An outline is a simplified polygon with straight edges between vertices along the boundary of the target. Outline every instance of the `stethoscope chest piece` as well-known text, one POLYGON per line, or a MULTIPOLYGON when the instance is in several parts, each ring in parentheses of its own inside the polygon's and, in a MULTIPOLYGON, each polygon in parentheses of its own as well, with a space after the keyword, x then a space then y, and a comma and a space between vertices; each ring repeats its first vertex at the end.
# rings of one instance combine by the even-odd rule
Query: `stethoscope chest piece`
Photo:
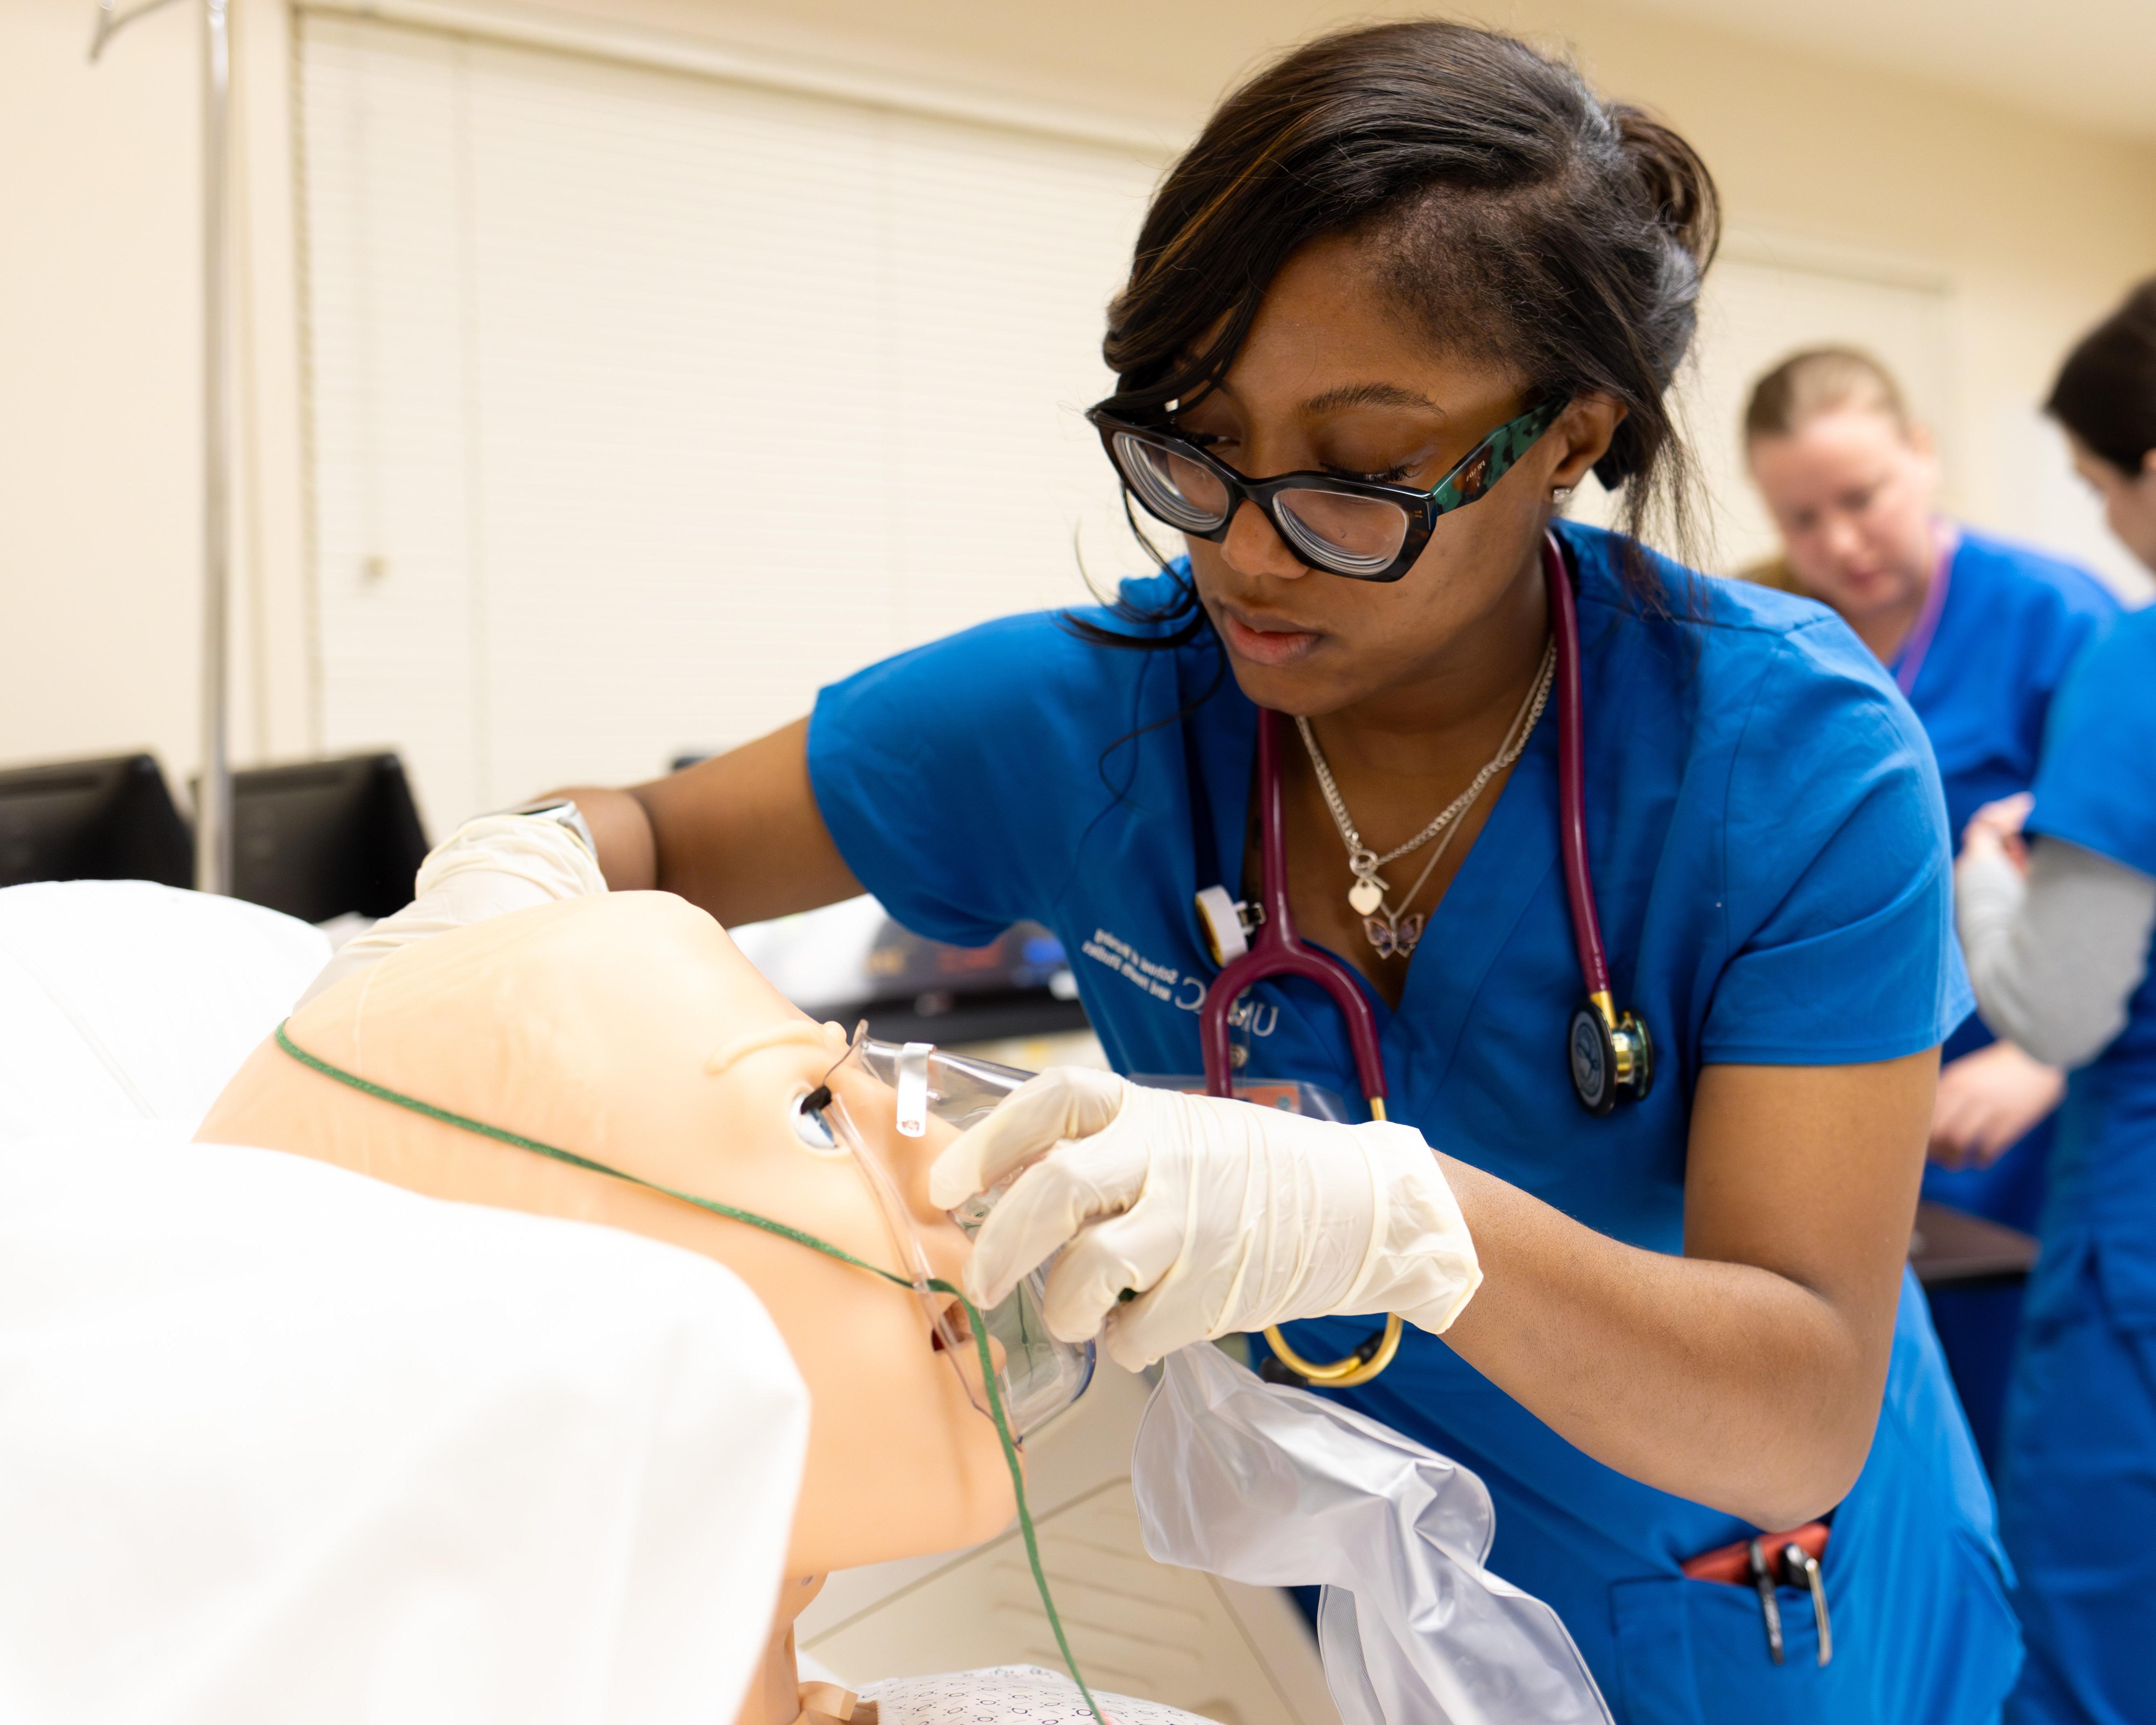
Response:
POLYGON ((1653 1061, 1652 1042, 1643 1022, 1629 1010, 1619 1017, 1604 1000, 1592 999, 1579 1005, 1572 1017, 1568 1045, 1570 1074, 1576 1096, 1584 1109, 1597 1117, 1610 1114, 1621 1096, 1635 1101, 1644 1100, 1651 1088, 1653 1061))

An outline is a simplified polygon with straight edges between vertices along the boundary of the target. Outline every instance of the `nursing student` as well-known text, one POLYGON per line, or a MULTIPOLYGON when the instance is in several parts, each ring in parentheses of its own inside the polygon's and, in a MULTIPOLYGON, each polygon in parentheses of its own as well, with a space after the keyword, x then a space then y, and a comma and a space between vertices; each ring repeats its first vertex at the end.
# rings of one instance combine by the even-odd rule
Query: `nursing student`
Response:
MULTIPOLYGON (((1955 840, 1979 806, 2026 790, 2034 780, 2047 715, 2068 665, 2119 607, 2094 577, 2072 565, 1953 522, 1938 511, 1940 467, 1928 430, 1912 420, 1896 380, 1876 360, 1856 350, 1828 347, 1794 354, 1758 380, 1743 420, 1748 468, 1783 537, 1784 554, 1764 575, 1835 608, 1885 666, 1922 722, 1938 762, 1955 840)), ((2062 1075, 1992 1034, 1972 1014, 1945 1043, 1923 1196, 2033 1234, 2041 1209, 2052 1113, 2064 1089, 2062 1075)), ((1933 1290, 1931 1312, 1982 1455, 1994 1470, 2023 1289, 1933 1290)))
MULTIPOLYGON (((1433 20, 1333 33, 1295 50, 1229 95, 1156 193, 1103 344, 1117 387, 1091 415, 1163 565, 1089 610, 1014 616, 902 655, 826 689, 807 719, 687 772, 627 791, 572 790, 611 886, 676 891, 732 924, 870 892, 921 934, 975 945, 1029 916, 1059 934, 1118 1072, 1196 1073, 1210 957, 1197 893, 1260 898, 1260 789, 1279 791, 1276 883, 1306 938, 1344 961, 1376 1029, 1387 1120, 1341 1124, 1066 1070, 1045 1075, 938 1163, 932 1195, 947 1205, 1024 1167, 982 1230, 969 1275, 988 1299, 1054 1250, 1050 1322, 1134 1364, 1209 1337, 1280 1325, 1301 1358, 1350 1357, 1389 1312, 1408 1320, 1396 1358, 1342 1400, 1476 1470, 1496 1500, 1495 1570, 1555 1607, 1624 1725, 1758 1717, 1902 1724, 1992 1717, 2019 1662, 1987 1488, 1905 1259, 1943 1044, 1971 1005, 1950 922, 1948 824, 1930 748, 1876 655, 1820 608, 1694 572, 1558 512, 1590 471, 1622 492, 1634 527, 1669 503, 1684 463, 1666 394, 1689 343, 1717 219, 1709 174, 1681 138, 1520 41, 1433 20), (1682 1566, 1758 1535, 1769 1618, 1750 1576, 1693 1579, 1682 1566), (1607 954, 1608 988, 1588 986, 1588 951, 1607 954)), ((1245 1071, 1369 1097, 1332 996, 1295 977, 1259 983, 1236 1016, 1245 1071)), ((832 409, 829 477, 842 500, 856 452, 832 409)))
MULTIPOLYGON (((2156 1717, 2156 973, 2149 962, 2156 916, 2156 611, 2141 610, 2120 620, 2077 661, 2056 703, 2033 793, 1985 808, 1969 824, 1957 875, 1960 927, 1983 1014, 1993 1028, 2046 1060, 2071 1069, 2009 1408, 1999 1491, 2003 1527, 2018 1574, 2030 1660, 2006 1716, 2017 1725, 2122 1725, 2156 1717)), ((2149 281, 2077 346, 2065 362, 2046 406, 2065 429, 2076 466, 2102 499, 2110 527, 2143 563, 2156 572, 2156 280, 2149 281)))

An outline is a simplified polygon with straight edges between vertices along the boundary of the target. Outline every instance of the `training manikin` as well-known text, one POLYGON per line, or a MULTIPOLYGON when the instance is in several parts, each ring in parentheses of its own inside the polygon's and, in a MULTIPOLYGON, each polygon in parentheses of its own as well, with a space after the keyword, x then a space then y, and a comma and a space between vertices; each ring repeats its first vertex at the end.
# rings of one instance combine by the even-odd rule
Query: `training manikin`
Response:
MULTIPOLYGON (((951 1134, 936 1121, 920 1138, 896 1133, 889 1096, 855 1067, 831 1071, 847 1046, 837 1028, 816 1024, 778 996, 709 916, 672 896, 639 892, 579 899, 518 912, 422 941, 339 983, 297 1011, 288 1032, 300 1048, 374 1082, 680 1191, 719 1200, 801 1229, 876 1265, 892 1263, 891 1227, 850 1153, 802 1128, 798 1103, 829 1078, 862 1136, 893 1177, 934 1273, 955 1282, 968 1249, 964 1235, 927 1199, 927 1169, 951 1134)), ((429 1195, 613 1225, 704 1253, 732 1268, 762 1300, 787 1342, 813 1398, 811 1436, 769 1656, 737 1725, 790 1725, 850 1708, 850 1698, 814 1686, 797 1692, 791 1625, 829 1569, 952 1549, 999 1532, 1014 1513, 1010 1479, 993 1425, 972 1405, 912 1291, 676 1199, 483 1137, 345 1087, 266 1043, 251 1056, 203 1122, 201 1140, 283 1149, 330 1162, 429 1195)), ((885 1723, 938 1717, 928 1695, 889 1693, 882 1702, 885 1723)), ((1191 1717, 1116 1700, 1117 1721, 1191 1717)), ((1068 1717, 1013 1710, 980 1717, 1068 1717)))

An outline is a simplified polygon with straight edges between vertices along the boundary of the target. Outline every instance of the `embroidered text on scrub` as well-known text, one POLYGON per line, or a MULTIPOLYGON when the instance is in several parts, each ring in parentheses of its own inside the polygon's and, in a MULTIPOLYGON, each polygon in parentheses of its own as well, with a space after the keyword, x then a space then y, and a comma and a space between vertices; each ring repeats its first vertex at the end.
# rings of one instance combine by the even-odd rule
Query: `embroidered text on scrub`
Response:
MULTIPOLYGON (((1081 944, 1081 954, 1099 963, 1156 999, 1195 1014, 1204 1008, 1208 987, 1204 978, 1145 957, 1128 942, 1104 928, 1096 927, 1092 937, 1081 944)), ((1278 1019, 1278 1007, 1246 999, 1239 1001, 1230 1015, 1230 1024, 1258 1038, 1270 1034, 1278 1019)))

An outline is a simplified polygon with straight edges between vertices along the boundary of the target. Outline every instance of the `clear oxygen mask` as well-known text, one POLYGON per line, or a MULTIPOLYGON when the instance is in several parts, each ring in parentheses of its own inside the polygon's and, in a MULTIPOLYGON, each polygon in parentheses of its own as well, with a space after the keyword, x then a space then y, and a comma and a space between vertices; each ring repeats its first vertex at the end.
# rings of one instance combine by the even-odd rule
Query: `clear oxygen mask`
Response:
MULTIPOLYGON (((900 1272, 911 1282, 942 1351, 978 1410, 993 1418, 964 1303, 938 1290, 918 1215, 906 1197, 909 1178, 878 1151, 862 1126, 888 1127, 903 1139, 934 1139, 934 1151, 983 1118, 1033 1074, 942 1050, 926 1043, 890 1044, 870 1039, 863 1024, 819 1090, 800 1098, 797 1130, 807 1142, 842 1147, 853 1156, 885 1216, 900 1272)), ((1074 1404, 1091 1381, 1096 1346, 1060 1342, 1050 1333, 1042 1315, 1050 1260, 1018 1283, 1006 1300, 981 1312, 1004 1408, 1014 1436, 1023 1439, 1074 1404)), ((975 1196, 948 1217, 969 1239, 978 1231, 1004 1188, 975 1196)))

